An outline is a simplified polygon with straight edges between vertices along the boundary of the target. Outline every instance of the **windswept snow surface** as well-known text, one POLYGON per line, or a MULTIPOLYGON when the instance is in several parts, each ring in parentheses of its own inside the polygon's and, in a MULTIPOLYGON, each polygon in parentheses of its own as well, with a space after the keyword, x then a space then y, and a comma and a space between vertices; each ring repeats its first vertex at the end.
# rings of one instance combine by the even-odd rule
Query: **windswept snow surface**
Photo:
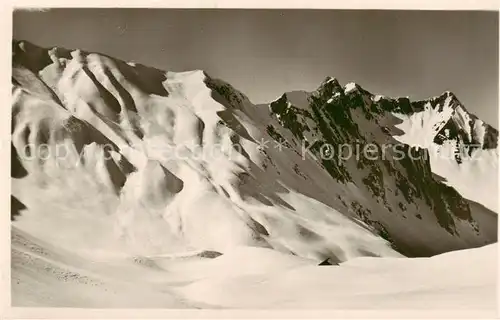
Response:
POLYGON ((295 267, 272 274, 259 274, 252 277, 221 277, 199 281, 178 290, 186 297, 218 306, 244 308, 300 308, 383 309, 403 308, 414 309, 496 309, 496 265, 497 245, 491 245, 479 249, 448 253, 430 258, 411 259, 401 258, 359 258, 343 263, 339 266, 303 266, 298 261, 295 267))
MULTIPOLYGON (((20 229, 34 236, 73 251, 91 255, 101 251, 104 256, 113 252, 141 254, 173 253, 199 249, 223 252, 231 247, 249 245, 267 247, 321 261, 330 257, 340 261, 368 254, 379 256, 399 256, 385 240, 375 235, 359 222, 318 201, 284 185, 281 177, 290 175, 288 153, 275 151, 272 159, 284 172, 273 173, 263 171, 264 154, 259 148, 259 142, 264 137, 253 121, 243 111, 254 106, 233 89, 226 92, 232 96, 224 100, 209 88, 208 83, 224 94, 225 85, 207 77, 203 71, 176 73, 131 66, 105 56, 76 50, 69 53, 63 69, 51 63, 40 70, 38 77, 25 68, 19 67, 27 76, 17 76, 13 106, 15 122, 13 144, 20 160, 19 166, 28 174, 12 180, 13 196, 28 208, 14 223, 20 229), (48 156, 42 161, 39 154, 42 145, 49 147, 48 156), (47 86, 35 90, 32 84, 43 78, 47 86), (48 93, 41 95, 41 91, 58 93, 59 101, 52 99, 48 93), (241 109, 227 103, 232 99, 241 109)), ((305 162, 305 169, 316 175, 323 174, 312 162, 305 162)))
POLYGON ((339 265, 319 266, 315 261, 265 248, 249 247, 234 247, 216 258, 207 258, 198 252, 183 256, 160 255, 144 257, 109 257, 95 261, 86 260, 71 252, 61 250, 39 241, 14 228, 12 261, 13 305, 18 306, 119 308, 201 308, 284 309, 289 308, 362 309, 471 310, 494 311, 496 307, 497 255, 497 245, 448 253, 428 258, 381 258, 367 257, 353 259, 339 265))
MULTIPOLYGON (((165 308, 381 308, 404 307, 427 308, 493 308, 495 246, 448 254, 427 259, 408 259, 394 249, 390 241, 343 204, 345 200, 362 210, 361 204, 372 204, 354 183, 341 184, 332 179, 324 167, 309 157, 301 158, 297 149, 266 147, 261 142, 272 134, 265 127, 271 120, 268 109, 255 107, 246 97, 224 82, 211 78, 199 70, 179 73, 165 72, 138 64, 129 64, 103 55, 59 48, 46 50, 25 42, 15 42, 14 46, 12 119, 12 202, 17 207, 12 212, 12 297, 14 306, 131 308, 138 307, 165 308), (326 259, 335 266, 316 266, 326 259)), ((424 238, 425 250, 444 250, 450 246, 468 247, 487 243, 492 236, 486 233, 468 234, 461 239, 449 233, 441 248, 433 239, 441 239, 444 232, 431 211, 424 214, 425 219, 398 215, 391 211, 400 233, 424 238)), ((298 91, 290 100, 306 108, 307 96, 298 91)), ((461 230, 473 229, 467 220, 461 230)))

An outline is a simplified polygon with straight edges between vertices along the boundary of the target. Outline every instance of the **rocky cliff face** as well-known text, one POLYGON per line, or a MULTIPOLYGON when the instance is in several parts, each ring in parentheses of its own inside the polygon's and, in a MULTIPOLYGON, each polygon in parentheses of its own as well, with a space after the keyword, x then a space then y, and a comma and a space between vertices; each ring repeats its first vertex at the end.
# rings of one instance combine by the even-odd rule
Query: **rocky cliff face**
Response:
MULTIPOLYGON (((285 139, 278 133, 280 126, 290 132, 287 146, 309 150, 320 165, 341 185, 355 185, 363 197, 347 201, 343 196, 341 201, 346 211, 354 211, 356 215, 405 252, 418 255, 421 251, 411 244, 421 240, 404 240, 412 233, 427 228, 425 220, 433 221, 452 237, 480 237, 480 214, 476 216, 467 200, 441 177, 437 177, 431 165, 432 161, 446 160, 449 167, 460 167, 463 161, 486 167, 491 174, 498 165, 493 157, 472 159, 474 152, 486 152, 497 154, 497 130, 468 113, 451 91, 429 100, 411 102, 408 98, 395 99, 374 95, 353 83, 342 87, 335 78, 327 78, 315 92, 296 92, 286 93, 269 105, 270 113, 279 123, 279 127, 268 125, 268 130, 276 140, 285 139), (442 146, 452 144, 455 148, 445 155, 442 146), (412 231, 400 226, 405 223, 412 231)), ((491 182, 488 197, 495 201, 497 186, 491 182)), ((489 183, 476 176, 476 184, 489 183)), ((494 236, 494 231, 485 227, 490 236, 494 236)), ((469 172, 464 172, 464 181, 469 172)))

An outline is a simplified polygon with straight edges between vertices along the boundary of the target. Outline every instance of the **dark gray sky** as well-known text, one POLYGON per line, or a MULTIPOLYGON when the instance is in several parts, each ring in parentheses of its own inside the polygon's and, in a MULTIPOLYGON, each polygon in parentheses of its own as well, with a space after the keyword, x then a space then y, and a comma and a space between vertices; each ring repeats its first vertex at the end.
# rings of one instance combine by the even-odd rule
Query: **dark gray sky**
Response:
POLYGON ((194 69, 205 69, 210 75, 224 79, 249 96, 253 102, 264 102, 272 100, 286 91, 301 89, 310 90, 317 87, 326 76, 335 76, 344 84, 353 80, 373 93, 395 96, 408 96, 417 99, 438 95, 447 90, 452 90, 471 112, 498 128, 498 12, 420 11, 387 11, 295 10, 184 10, 162 9, 58 9, 45 12, 14 12, 13 38, 27 40, 42 46, 60 46, 104 53, 128 61, 134 61, 166 70, 179 71, 194 69))

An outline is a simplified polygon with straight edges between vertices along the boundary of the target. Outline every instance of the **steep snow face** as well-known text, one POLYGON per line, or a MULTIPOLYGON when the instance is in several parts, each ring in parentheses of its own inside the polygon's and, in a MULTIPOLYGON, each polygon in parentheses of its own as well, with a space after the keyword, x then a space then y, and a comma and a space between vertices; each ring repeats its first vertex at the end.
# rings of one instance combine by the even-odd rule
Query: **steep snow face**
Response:
POLYGON ((398 141, 411 145, 428 149, 432 171, 445 179, 445 183, 456 189, 460 194, 466 198, 480 203, 493 211, 498 212, 498 179, 494 173, 498 171, 498 131, 468 112, 452 93, 447 92, 442 96, 425 103, 422 111, 416 105, 415 112, 409 114, 393 113, 402 121, 395 126, 405 133, 394 136, 398 141))
POLYGON ((440 104, 434 104, 430 101, 424 104, 423 110, 417 110, 410 114, 406 114, 392 113, 403 121, 395 127, 405 132, 402 136, 397 136, 398 140, 409 145, 425 148, 430 148, 433 143, 434 139, 438 133, 446 124, 454 112, 456 107, 453 95, 446 94, 444 101, 440 104))
POLYGON ((463 160, 457 162, 456 157, 457 151, 456 142, 452 140, 435 147, 435 151, 434 155, 430 157, 431 165, 433 172, 446 179, 445 183, 453 187, 464 197, 479 203, 491 210, 498 213, 498 193, 499 195, 498 178, 493 172, 498 172, 498 159, 499 155, 498 148, 492 149, 475 149, 463 160))
POLYGON ((202 71, 177 73, 160 71, 137 64, 132 65, 102 55, 80 51, 44 50, 50 59, 33 58, 20 48, 14 56, 13 147, 15 151, 18 171, 24 170, 28 173, 13 180, 13 197, 27 208, 18 214, 13 224, 21 230, 51 244, 93 258, 127 254, 142 255, 177 253, 195 250, 223 252, 235 246, 257 246, 266 247, 320 261, 327 259, 342 261, 364 255, 399 256, 387 241, 379 237, 354 217, 346 216, 323 200, 328 198, 326 191, 328 179, 321 168, 311 161, 302 161, 298 154, 262 147, 259 142, 269 137, 250 114, 255 108, 246 97, 224 82, 209 77, 202 71), (322 187, 314 184, 323 180, 326 184, 322 187), (42 156, 39 150, 47 148, 42 156))

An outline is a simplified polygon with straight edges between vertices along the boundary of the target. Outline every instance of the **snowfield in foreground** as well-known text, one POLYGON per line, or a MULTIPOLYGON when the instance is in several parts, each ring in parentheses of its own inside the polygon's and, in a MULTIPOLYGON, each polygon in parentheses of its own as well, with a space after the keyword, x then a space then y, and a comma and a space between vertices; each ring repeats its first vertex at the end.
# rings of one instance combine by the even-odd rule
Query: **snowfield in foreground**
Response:
POLYGON ((48 247, 14 228, 13 233, 13 305, 18 306, 121 308, 205 308, 279 309, 290 308, 373 309, 478 310, 495 312, 496 308, 497 256, 497 244, 474 249, 456 251, 427 258, 387 258, 365 257, 352 259, 339 265, 318 266, 316 262, 265 248, 249 247, 237 247, 215 258, 198 253, 182 256, 155 256, 138 259, 119 258, 90 262, 69 252, 65 252, 48 247), (18 290, 25 294, 15 294, 18 290))

